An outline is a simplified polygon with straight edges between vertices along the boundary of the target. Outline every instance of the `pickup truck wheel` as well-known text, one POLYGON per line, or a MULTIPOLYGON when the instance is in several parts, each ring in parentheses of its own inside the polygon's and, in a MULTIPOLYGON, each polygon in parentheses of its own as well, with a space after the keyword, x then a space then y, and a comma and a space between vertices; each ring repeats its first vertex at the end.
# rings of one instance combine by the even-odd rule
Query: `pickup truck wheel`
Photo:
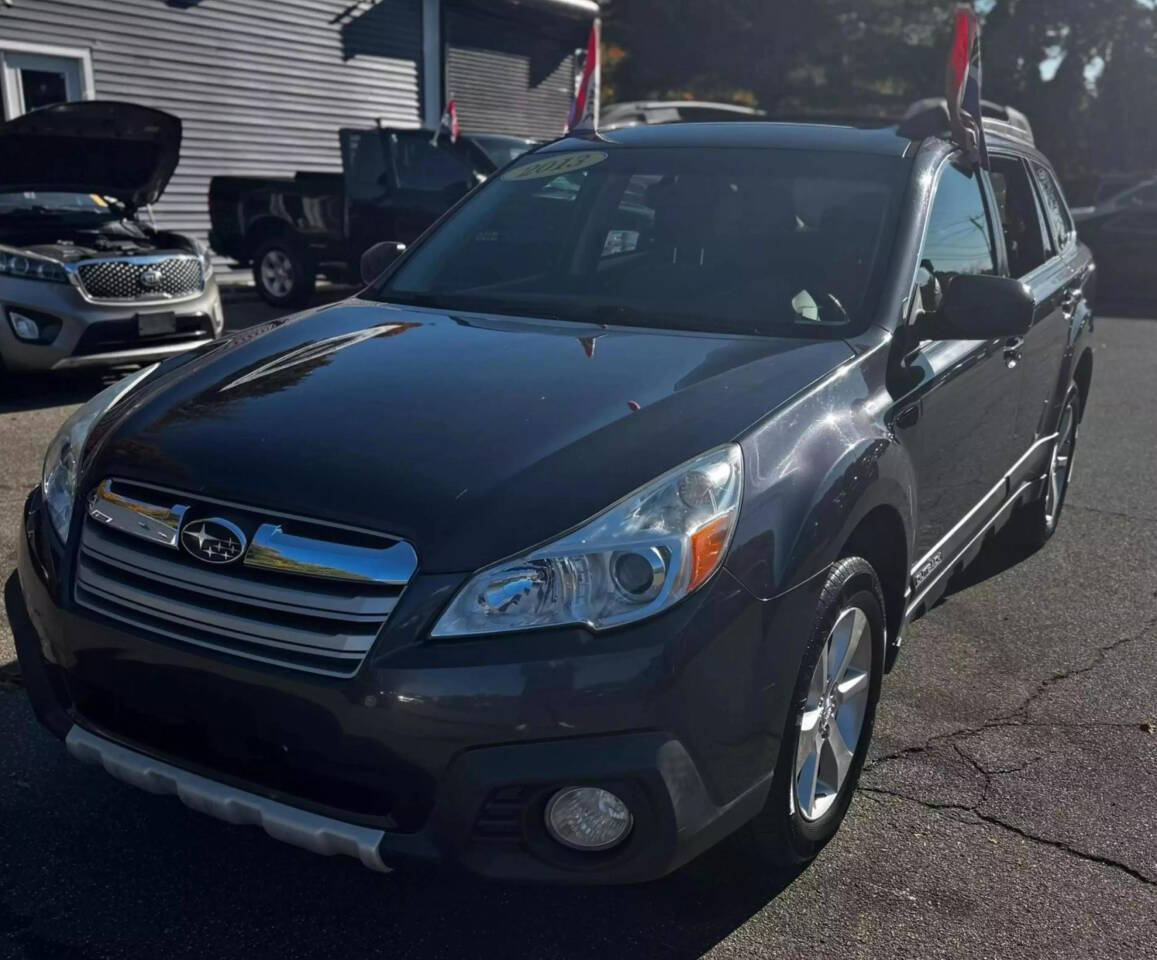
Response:
POLYGON ((1056 438, 1051 449, 1043 493, 1038 499, 1019 508, 1009 524, 1011 534, 1018 542, 1031 549, 1038 549, 1050 539, 1057 529, 1071 477, 1077 441, 1081 399, 1077 388, 1073 385, 1066 397, 1059 417, 1056 438))
POLYGON ((810 861, 837 831, 851 800, 870 742, 883 673, 885 637, 883 596, 877 575, 867 560, 855 556, 835 563, 822 590, 814 624, 797 681, 794 697, 766 805, 749 826, 754 844, 763 858, 778 867, 797 867, 810 861))
POLYGON ((253 274, 258 294, 269 304, 280 307, 294 307, 306 305, 312 298, 316 283, 315 271, 298 244, 283 238, 273 238, 262 243, 256 251, 253 262, 253 274))

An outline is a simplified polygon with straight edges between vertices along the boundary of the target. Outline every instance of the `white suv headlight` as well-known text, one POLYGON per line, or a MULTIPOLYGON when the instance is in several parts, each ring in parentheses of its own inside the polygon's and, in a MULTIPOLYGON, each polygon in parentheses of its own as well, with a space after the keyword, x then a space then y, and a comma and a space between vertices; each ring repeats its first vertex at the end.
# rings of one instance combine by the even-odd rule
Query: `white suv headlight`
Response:
POLYGON ((67 541, 76 488, 79 460, 92 427, 100 417, 155 370, 159 364, 153 364, 111 385, 88 401, 69 417, 49 445, 42 470, 42 486, 43 498, 53 527, 62 541, 67 541))
POLYGON ((700 456, 650 482, 562 538, 479 572, 458 592, 431 632, 434 637, 471 636, 576 624, 600 630, 643 619, 670 607, 705 583, 723 562, 738 515, 742 485, 742 460, 739 447, 731 443, 700 456))

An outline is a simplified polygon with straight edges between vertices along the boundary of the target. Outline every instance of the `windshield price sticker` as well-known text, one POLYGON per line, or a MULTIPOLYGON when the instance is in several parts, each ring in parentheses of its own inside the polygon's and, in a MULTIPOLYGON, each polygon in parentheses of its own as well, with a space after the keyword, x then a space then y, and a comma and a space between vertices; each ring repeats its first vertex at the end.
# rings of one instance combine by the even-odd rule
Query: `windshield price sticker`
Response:
POLYGON ((600 151, 582 151, 536 160, 507 172, 501 178, 506 181, 519 181, 550 178, 584 169, 598 164, 608 159, 608 154, 600 151))

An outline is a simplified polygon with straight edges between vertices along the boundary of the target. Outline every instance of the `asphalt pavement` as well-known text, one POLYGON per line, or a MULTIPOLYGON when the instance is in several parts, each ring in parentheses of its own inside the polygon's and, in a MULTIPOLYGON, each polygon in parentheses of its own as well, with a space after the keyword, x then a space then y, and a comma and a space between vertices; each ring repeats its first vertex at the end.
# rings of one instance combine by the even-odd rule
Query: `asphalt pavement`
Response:
MULTIPOLYGON (((794 877, 763 871, 738 840, 730 840, 666 880, 624 889, 579 889, 498 885, 447 872, 374 875, 347 858, 322 859, 272 841, 254 828, 229 826, 129 787, 73 759, 34 721, 14 671, 11 635, 0 606, 0 958, 245 958, 695 957, 1157 958, 1157 372, 1157 321, 1136 318, 1097 320, 1093 397, 1080 434, 1074 478, 1059 532, 1043 550, 1026 558, 997 537, 940 606, 911 628, 895 670, 885 682, 871 759, 842 830, 811 867, 794 877)), ((0 583, 12 571, 20 508, 54 430, 100 383, 90 377, 33 381, 0 398, 0 583)), ((265 318, 267 309, 236 299, 227 307, 232 327, 265 318)))

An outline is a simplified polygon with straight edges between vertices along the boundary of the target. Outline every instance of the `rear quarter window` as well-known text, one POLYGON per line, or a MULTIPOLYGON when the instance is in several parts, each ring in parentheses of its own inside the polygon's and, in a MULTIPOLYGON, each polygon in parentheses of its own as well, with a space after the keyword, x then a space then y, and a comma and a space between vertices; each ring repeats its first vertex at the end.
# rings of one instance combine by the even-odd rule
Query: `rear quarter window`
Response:
POLYGON ((1074 238, 1074 229, 1067 205, 1051 172, 1043 165, 1035 161, 1030 161, 1030 167, 1038 187, 1045 214, 1054 243, 1058 251, 1063 251, 1074 238))

